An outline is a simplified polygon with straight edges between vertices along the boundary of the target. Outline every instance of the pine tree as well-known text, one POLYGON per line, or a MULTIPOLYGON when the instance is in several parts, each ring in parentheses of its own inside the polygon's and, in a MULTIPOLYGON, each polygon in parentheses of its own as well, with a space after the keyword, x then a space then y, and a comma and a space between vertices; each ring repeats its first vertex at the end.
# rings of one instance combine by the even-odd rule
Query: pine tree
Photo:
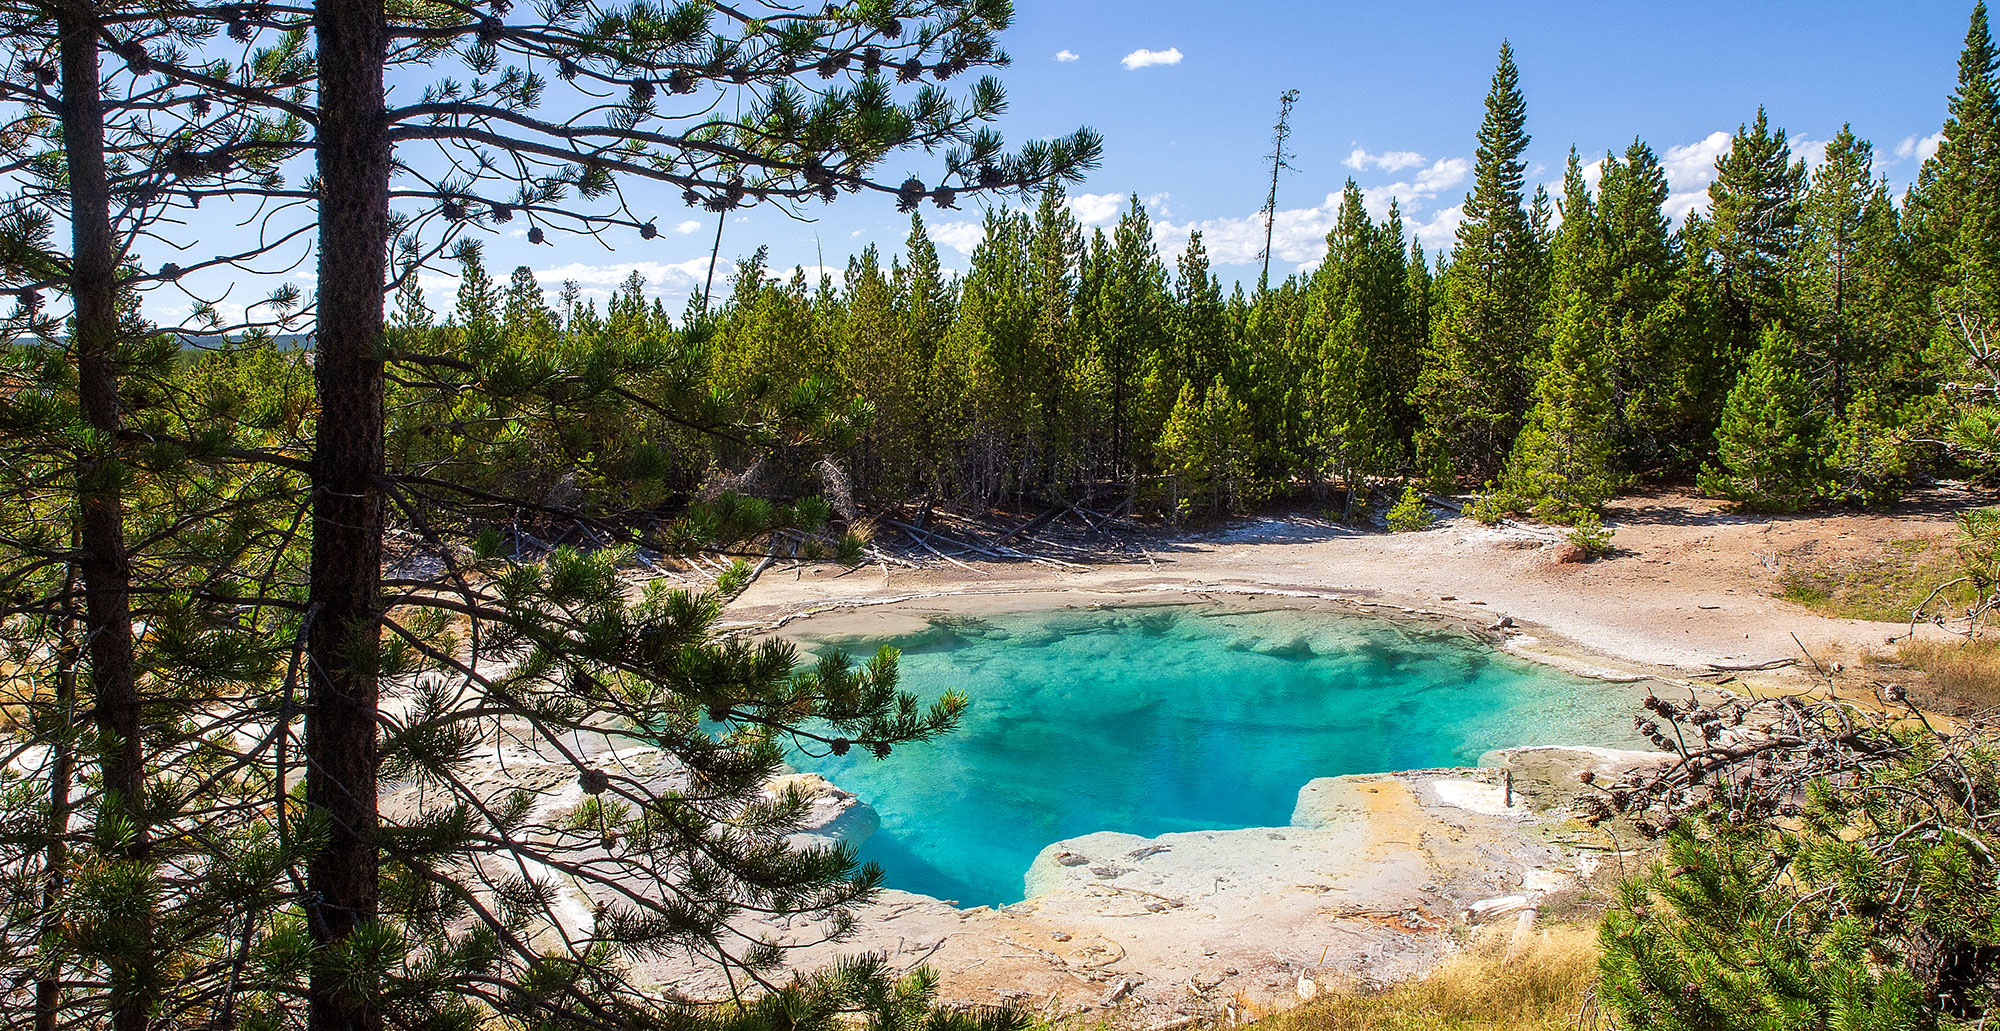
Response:
POLYGON ((1044 191, 1029 227, 1027 301, 1033 316, 1024 372, 1026 392, 1017 397, 1033 412, 1021 486, 1040 494, 1064 495, 1072 492, 1084 467, 1088 430, 1082 399, 1074 387, 1088 359, 1077 326, 1077 291, 1084 246, 1081 230, 1060 188, 1044 191))
MULTIPOLYGON (((386 752, 376 734, 386 643, 408 629, 384 609, 383 536, 398 496, 384 459, 388 381, 382 338, 386 259, 394 234, 452 233, 526 216, 530 243, 544 243, 551 228, 628 227, 645 240, 659 235, 652 222, 636 223, 618 188, 621 178, 672 181, 688 204, 720 213, 749 204, 836 198, 843 187, 892 196, 904 211, 926 200, 950 209, 964 191, 1040 188, 1096 163, 1097 137, 1086 131, 1006 155, 988 123, 1005 105, 997 83, 983 81, 959 102, 929 88, 898 104, 881 72, 941 79, 1004 61, 993 35, 1012 18, 1008 4, 970 5, 915 0, 799 15, 778 7, 633 9, 627 17, 577 7, 518 5, 481 18, 445 19, 420 45, 395 51, 414 60, 460 60, 466 74, 398 107, 385 104, 391 26, 383 0, 327 0, 312 9, 317 44, 317 198, 320 217, 315 372, 321 406, 310 465, 315 474, 308 592, 314 615, 305 640, 309 804, 329 829, 307 869, 314 968, 306 990, 312 1031, 375 1031, 385 1020, 385 1002, 365 987, 388 976, 398 954, 417 968, 457 946, 433 939, 433 950, 378 951, 403 935, 385 922, 384 869, 405 877, 413 869, 383 854, 377 778, 386 752), (940 181, 897 185, 869 178, 886 158, 902 150, 946 150, 940 181), (567 116, 538 113, 554 92, 579 105, 599 105, 607 88, 618 98, 585 128, 567 116), (413 175, 398 142, 420 142, 447 167, 440 174, 413 175), (717 116, 716 98, 747 84, 757 100, 733 120, 717 116), (403 174, 412 188, 397 193, 416 217, 390 219, 391 180, 403 174), (812 88, 810 102, 798 80, 821 68, 843 82, 812 88)), ((694 876, 699 896, 659 922, 619 917, 610 924, 644 941, 574 943, 575 955, 660 946, 668 939, 720 948, 728 915, 747 899, 766 907, 833 919, 855 898, 846 860, 775 863, 754 853, 728 857, 718 876, 694 876)), ((557 577, 528 565, 507 571, 526 592, 507 592, 502 613, 514 613, 527 655, 564 660, 635 620, 693 643, 706 637, 701 622, 633 614, 596 597, 564 597, 558 583, 605 582, 565 557, 557 577), (563 604, 592 601, 588 616, 563 604)), ((612 1008, 653 1006, 608 964, 548 969, 535 953, 511 950, 513 986, 481 1001, 539 1023, 578 1011, 608 1022, 612 1008)), ((775 715, 797 700, 720 697, 721 684, 678 674, 657 659, 592 656, 610 678, 665 686, 720 721, 745 702, 745 712, 775 715)), ((823 382, 802 381, 771 404, 807 423, 837 406, 823 382)), ((743 807, 753 790, 720 768, 733 799, 686 817, 704 826, 761 819, 743 807)), ((547 711, 521 711, 507 686, 465 679, 466 688, 530 720, 551 719, 547 711)), ((479 499, 441 478, 425 484, 436 498, 479 499)), ((879 713, 888 696, 842 689, 879 713)), ((676 524, 683 540, 703 537, 703 520, 676 524)), ((768 949, 734 960, 751 968, 775 961, 768 949)), ((703 742, 670 737, 699 762, 703 742)), ((732 659, 743 683, 767 683, 732 659)), ((797 439, 746 435, 797 450, 797 439)), ((749 505, 753 526, 776 510, 749 505)), ((628 713, 641 726, 666 714, 628 713)), ((684 868, 654 856, 655 870, 684 868)))
POLYGON ((1028 218, 1017 213, 993 211, 986 216, 984 237, 972 254, 969 269, 959 284, 957 312, 939 358, 940 386, 959 400, 940 421, 939 451, 958 460, 957 481, 965 489, 989 504, 1017 487, 1018 442, 1027 435, 1032 361, 1029 350, 1034 318, 1028 302, 1028 218))
MULTIPOLYGON (((0 11, 12 58, 0 95, 9 106, 10 194, 0 221, 0 284, 17 299, 0 344, 0 513, 0 637, 15 737, 0 799, 9 839, 1 865, 8 901, 27 900, 5 928, 9 1018, 36 1025, 142 1029, 162 1011, 205 1020, 228 990, 215 942, 232 924, 266 918, 270 883, 249 870, 250 835, 269 829, 268 813, 238 793, 257 773, 230 774, 238 743, 203 739, 258 708, 269 672, 248 642, 284 623, 257 605, 285 600, 260 591, 244 570, 271 557, 264 540, 239 531, 297 499, 296 484, 215 467, 219 453, 247 444, 227 389, 214 390, 215 411, 202 408, 203 384, 185 378, 178 339, 139 316, 143 293, 179 290, 180 265, 141 263, 139 246, 197 247, 191 212, 203 202, 281 183, 275 167, 303 152, 303 124, 260 107, 253 95, 298 70, 296 46, 273 46, 242 67, 223 57, 194 70, 179 62, 221 27, 223 11, 196 3, 165 11, 24 2, 0 11), (186 758, 190 750, 222 759, 205 787, 186 758), (206 96, 209 76, 227 78, 234 90, 206 96), (205 690, 231 697, 204 712, 205 690), (188 661, 206 647, 210 664, 188 661)), ((292 287, 235 324, 197 296, 183 331, 270 331, 297 303, 292 287)), ((220 270, 268 253, 255 242, 236 254, 194 263, 220 270)))
POLYGON ((1135 193, 1114 230, 1103 256, 1093 303, 1094 343, 1107 380, 1113 477, 1126 477, 1142 462, 1137 447, 1156 438, 1159 426, 1135 425, 1135 397, 1144 365, 1169 349, 1167 324, 1172 303, 1148 214, 1135 193))
POLYGON ((1419 333, 1410 323, 1409 283, 1399 216, 1380 228, 1367 216, 1360 188, 1349 179, 1328 242, 1328 254, 1308 285, 1304 332, 1317 336, 1309 368, 1314 456, 1326 473, 1342 480, 1351 509, 1365 493, 1365 478, 1391 472, 1401 457, 1403 442, 1397 431, 1416 362, 1419 333))
POLYGON ((1435 480, 1447 481, 1463 473, 1479 474, 1495 469, 1518 428, 1530 384, 1541 298, 1536 289, 1544 260, 1532 219, 1523 206, 1526 149, 1525 108, 1510 43, 1503 43, 1479 134, 1474 187, 1465 202, 1451 263, 1438 280, 1429 352, 1412 400, 1423 412, 1417 460, 1435 480))
POLYGON ((1175 513, 1203 520, 1218 517, 1236 509, 1253 496, 1252 465, 1254 453, 1249 410, 1233 397, 1226 383, 1217 378, 1199 393, 1191 382, 1183 386, 1156 446, 1163 471, 1170 479, 1175 513))
POLYGON ((503 331, 511 337, 551 340, 559 326, 556 315, 547 305, 543 290, 533 271, 526 266, 517 266, 513 271, 501 299, 501 319, 503 331))
POLYGON ((1759 348, 1753 353, 1735 387, 1730 391, 1716 435, 1719 466, 1705 467, 1700 480, 1703 490, 1762 510, 1795 511, 1822 496, 1826 486, 1824 422, 1814 403, 1811 387, 1800 368, 1800 353, 1794 337, 1780 326, 1766 327, 1759 348))
POLYGON ((1880 714, 1837 701, 1789 703, 1777 717, 1796 748, 1743 747, 1733 731, 1759 711, 1736 702, 1717 706, 1647 700, 1658 721, 1641 719, 1658 745, 1678 758, 1674 772, 1597 784, 1592 824, 1622 813, 1641 836, 1666 839, 1659 858, 1622 886, 1602 926, 1599 1000, 1623 1026, 1679 1031, 1775 1031, 1787 1028, 1915 1029, 1977 1027, 2000 1003, 1992 959, 2000 947, 1993 920, 2000 903, 1989 869, 2000 835, 1993 812, 1982 803, 1996 788, 1990 733, 1925 726, 1915 706, 1880 714))
POLYGON ((1795 292, 1799 298, 1802 347, 1808 357, 1808 374, 1829 418, 1829 431, 1835 438, 1829 469, 1843 491, 1867 501, 1893 500, 1914 459, 1908 402, 1914 392, 1910 383, 1916 340, 1896 301, 1905 257, 1886 187, 1874 177, 1872 147, 1845 127, 1826 147, 1825 160, 1814 172, 1803 207, 1804 240, 1795 292))
POLYGON ((1211 271, 1209 258, 1201 232, 1191 232, 1187 246, 1177 260, 1174 284, 1174 304, 1167 324, 1181 372, 1187 382, 1201 385, 1218 378, 1229 379, 1235 371, 1225 306, 1219 283, 1211 271))
POLYGON ((1548 522, 1571 523, 1593 517, 1615 493, 1616 481, 1611 473, 1613 403, 1601 328, 1594 322, 1598 308, 1581 288, 1569 287, 1569 300, 1556 316, 1550 353, 1533 393, 1533 403, 1499 480, 1491 503, 1504 510, 1527 511, 1548 522))
POLYGON ((1806 174, 1803 162, 1793 160, 1785 129, 1771 130, 1765 110, 1760 106, 1753 122, 1739 127, 1731 140, 1731 149, 1716 161, 1716 175, 1709 187, 1711 238, 1724 315, 1728 320, 1736 354, 1745 354, 1755 346, 1764 327, 1789 322, 1793 314, 1788 288, 1799 242, 1800 205, 1805 191, 1806 174))
POLYGON ((1996 229, 2000 229, 2000 77, 2000 52, 1992 39, 1986 5, 1980 0, 1974 6, 1958 62, 1957 79, 1937 152, 1923 164, 1909 198, 1913 261, 1921 277, 1935 282, 1941 276, 1947 288, 1975 277, 1974 268, 1993 265, 1996 229))
POLYGON ((1633 472, 1683 464, 1708 449, 1708 428, 1689 428, 1694 400, 1690 393, 1709 357, 1703 334, 1691 325, 1685 295, 1676 303, 1676 276, 1705 272, 1704 265, 1686 263, 1662 209, 1669 191, 1666 175, 1649 146, 1635 138, 1621 159, 1607 154, 1600 182, 1600 252, 1594 259, 1605 288, 1605 323, 1618 420, 1620 467, 1633 472))
POLYGON ((501 330, 501 299, 497 286, 483 264, 483 248, 475 241, 468 241, 458 249, 459 276, 453 320, 460 327, 475 335, 489 336, 501 330))
POLYGON ((946 281, 936 248, 917 213, 912 213, 912 229, 906 240, 907 265, 896 270, 896 291, 900 331, 907 350, 923 362, 925 412, 919 421, 916 449, 917 466, 926 489, 941 489, 951 457, 940 434, 941 417, 948 409, 948 385, 954 382, 948 370, 941 367, 942 347, 949 333, 957 304, 956 283, 946 281))

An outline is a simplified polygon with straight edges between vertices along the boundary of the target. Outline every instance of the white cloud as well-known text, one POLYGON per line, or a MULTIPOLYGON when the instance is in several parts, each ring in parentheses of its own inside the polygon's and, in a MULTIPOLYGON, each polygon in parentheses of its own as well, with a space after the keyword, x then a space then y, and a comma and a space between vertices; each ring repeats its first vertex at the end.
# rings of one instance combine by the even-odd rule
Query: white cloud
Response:
MULTIPOLYGON (((1597 190, 1604 171, 1605 158, 1601 157, 1581 167, 1582 175, 1587 186, 1593 191, 1597 190)), ((1552 193, 1560 195, 1561 186, 1559 182, 1550 188, 1552 193)))
POLYGON ((1459 157, 1438 160, 1418 174, 1413 189, 1415 193, 1432 195, 1456 185, 1464 180, 1469 173, 1471 165, 1468 158, 1459 157))
POLYGON ((1356 147, 1343 163, 1359 172, 1372 167, 1387 172, 1395 172, 1422 164, 1424 159, 1421 154, 1411 151, 1388 151, 1378 154, 1372 154, 1363 148, 1356 147))
POLYGON ((950 248, 963 255, 970 255, 985 235, 982 223, 967 221, 956 221, 931 226, 927 228, 928 235, 937 245, 950 248))
MULTIPOLYGON (((1265 223, 1261 212, 1242 217, 1199 220, 1176 224, 1164 219, 1156 223, 1158 246, 1169 263, 1184 250, 1191 232, 1200 231, 1212 263, 1219 265, 1252 265, 1259 262, 1265 240, 1265 223)), ((1273 261, 1304 265, 1315 264, 1324 257, 1326 235, 1334 227, 1341 195, 1332 193, 1321 206, 1278 211, 1271 233, 1273 261)))
POLYGON ((675 232, 684 235, 690 234, 696 231, 702 227, 702 223, 695 220, 687 220, 679 223, 675 226, 675 232))
POLYGON ((1715 162, 1730 149, 1732 134, 1718 130, 1701 140, 1692 143, 1669 147, 1660 157, 1661 166, 1668 179, 1669 195, 1663 206, 1664 213, 1677 224, 1693 209, 1707 205, 1706 189, 1715 176, 1715 162))
POLYGON ((1107 224, 1116 219, 1126 200, 1125 195, 1113 193, 1095 194, 1085 193, 1069 198, 1068 204, 1075 218, 1085 226, 1094 226, 1107 224))
MULTIPOLYGON (((645 262, 593 265, 574 263, 535 271, 535 276, 545 289, 558 289, 566 280, 576 280, 587 296, 591 296, 591 288, 601 288, 606 292, 622 284, 631 273, 638 272, 651 288, 699 285, 707 275, 709 259, 706 255, 675 263, 645 262)), ((717 264, 717 277, 721 277, 730 269, 730 262, 725 258, 717 264)))
POLYGON ((1061 49, 1054 56, 1055 61, 1064 63, 1078 61, 1081 56, 1067 49, 1061 49))
MULTIPOLYGON (((1421 206, 1464 181, 1471 168, 1471 160, 1461 157, 1439 159, 1420 171, 1413 179, 1363 189, 1365 206, 1374 218, 1386 217, 1391 199, 1399 201, 1406 212, 1421 206)), ((1337 209, 1338 195, 1329 195, 1328 206, 1337 209)))
MULTIPOLYGON (((1400 204, 1407 234, 1422 241, 1431 254, 1450 245, 1462 216, 1462 203, 1437 211, 1426 219, 1417 214, 1442 194, 1465 182, 1472 162, 1466 157, 1436 159, 1408 180, 1363 190, 1364 204, 1373 218, 1385 218, 1392 199, 1400 204)), ((1170 259, 1184 249, 1191 232, 1199 231, 1215 265, 1255 266, 1259 263, 1265 241, 1265 222, 1261 211, 1240 217, 1207 219, 1176 223, 1159 216, 1155 222, 1161 253, 1170 259)), ((1312 207, 1279 210, 1270 231, 1273 264, 1290 266, 1290 271, 1307 272, 1324 259, 1326 235, 1335 227, 1344 194, 1333 191, 1312 207)))
POLYGON ((1826 162, 1826 149, 1830 141, 1824 140, 1815 140, 1805 137, 1788 138, 1794 160, 1803 160, 1809 172, 1815 170, 1826 162))
POLYGON ((804 271, 806 283, 816 286, 822 277, 831 277, 838 281, 844 273, 844 269, 822 264, 806 265, 801 264, 789 268, 768 270, 766 278, 775 279, 782 282, 789 281, 796 272, 804 271))
POLYGON ((1463 220, 1463 202, 1451 207, 1438 211, 1427 221, 1411 221, 1406 228, 1409 234, 1424 244, 1428 255, 1432 257, 1451 246, 1455 240, 1456 231, 1463 220))
MULTIPOLYGON (((1068 204, 1073 215, 1083 226, 1105 226, 1117 220, 1126 210, 1131 193, 1105 193, 1101 194, 1082 194, 1069 198, 1068 204)), ((1146 208, 1149 219, 1156 221, 1167 217, 1168 192, 1160 192, 1141 198, 1140 203, 1146 208)))
POLYGON ((1928 161, 1937 151, 1944 138, 1944 133, 1940 131, 1923 137, 1909 136, 1899 143, 1894 150, 1895 157, 1899 159, 1908 159, 1914 157, 1918 162, 1928 161))
POLYGON ((1176 65, 1182 61, 1183 55, 1176 46, 1162 51, 1143 49, 1136 50, 1124 56, 1120 62, 1128 71, 1146 67, 1164 65, 1176 65))

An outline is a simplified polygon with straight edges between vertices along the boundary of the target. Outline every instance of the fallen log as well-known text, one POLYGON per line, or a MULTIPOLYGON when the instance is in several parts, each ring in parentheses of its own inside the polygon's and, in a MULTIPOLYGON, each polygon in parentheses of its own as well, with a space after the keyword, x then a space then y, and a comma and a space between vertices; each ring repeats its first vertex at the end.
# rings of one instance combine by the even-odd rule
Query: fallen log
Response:
POLYGON ((1708 669, 1719 672, 1765 671, 1795 665, 1797 661, 1795 658, 1787 657, 1754 664, 1728 664, 1706 663, 1708 669))
POLYGON ((1051 508, 1020 526, 996 539, 995 543, 1002 543, 1014 537, 1038 528, 1059 516, 1066 510, 1068 506, 1058 505, 1051 508))
POLYGON ((943 560, 984 577, 991 577, 989 574, 943 552, 936 548, 926 539, 927 535, 922 531, 891 519, 890 522, 904 530, 905 534, 927 551, 943 560))

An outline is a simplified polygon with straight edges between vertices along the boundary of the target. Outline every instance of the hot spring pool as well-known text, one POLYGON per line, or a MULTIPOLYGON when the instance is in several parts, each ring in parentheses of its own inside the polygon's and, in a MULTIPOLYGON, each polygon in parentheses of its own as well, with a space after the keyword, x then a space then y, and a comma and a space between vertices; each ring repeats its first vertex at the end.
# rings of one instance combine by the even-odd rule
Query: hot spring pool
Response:
POLYGON ((885 638, 799 636, 815 652, 837 647, 864 657, 885 643, 902 649, 903 686, 927 700, 955 686, 972 700, 961 729, 938 740, 900 747, 884 762, 856 749, 844 757, 796 758, 800 768, 822 773, 878 810, 882 827, 859 847, 860 858, 883 866, 888 886, 973 905, 1019 901, 1030 862, 1045 845, 1066 838, 1106 829, 1148 836, 1177 831, 1286 825, 1301 786, 1314 777, 1472 764, 1489 749, 1534 744, 1632 745, 1631 717, 1642 690, 1583 679, 1497 651, 1470 636, 1425 624, 1311 610, 1182 604, 1023 612, 979 617, 935 616, 923 631, 885 638))

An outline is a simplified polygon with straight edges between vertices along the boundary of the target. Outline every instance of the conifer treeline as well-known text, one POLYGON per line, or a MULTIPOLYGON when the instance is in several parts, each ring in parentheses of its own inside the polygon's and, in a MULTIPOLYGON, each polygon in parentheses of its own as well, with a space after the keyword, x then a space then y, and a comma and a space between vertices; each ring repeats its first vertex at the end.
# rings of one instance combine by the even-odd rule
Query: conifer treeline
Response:
MULTIPOLYGON (((953 498, 975 502, 1137 497, 1141 505, 1211 515, 1271 494, 1346 494, 1350 508, 1388 477, 1486 489, 1485 513, 1528 512, 1565 523, 1585 519, 1622 484, 1695 478, 1708 492, 1772 509, 1893 499, 1915 479, 1980 458, 1980 448, 1956 435, 1969 338, 1996 309, 2000 200, 2000 118, 1993 47, 1983 6, 1974 12, 1942 145, 1900 200, 1875 172, 1871 145, 1843 127, 1812 170, 1760 108, 1717 163, 1706 211, 1671 222, 1665 169, 1643 140, 1603 157, 1594 190, 1573 150, 1560 199, 1525 192, 1526 111, 1511 50, 1503 45, 1479 136, 1475 177, 1453 250, 1433 269, 1394 206, 1377 221, 1350 180, 1320 266, 1252 295, 1222 291, 1198 232, 1168 267, 1136 195, 1114 228, 1084 231, 1055 192, 1031 212, 993 211, 964 276, 948 276, 917 217, 902 254, 886 259, 872 247, 850 260, 842 279, 768 278, 763 250, 738 264, 732 291, 710 317, 693 312, 677 334, 720 394, 780 396, 793 391, 866 399, 874 414, 842 461, 857 490, 878 499, 953 498)), ((571 296, 562 315, 534 314, 557 331, 597 333, 606 321, 571 296)), ((613 303, 610 322, 646 315, 653 333, 670 330, 657 305, 645 310, 635 281, 613 303)))

